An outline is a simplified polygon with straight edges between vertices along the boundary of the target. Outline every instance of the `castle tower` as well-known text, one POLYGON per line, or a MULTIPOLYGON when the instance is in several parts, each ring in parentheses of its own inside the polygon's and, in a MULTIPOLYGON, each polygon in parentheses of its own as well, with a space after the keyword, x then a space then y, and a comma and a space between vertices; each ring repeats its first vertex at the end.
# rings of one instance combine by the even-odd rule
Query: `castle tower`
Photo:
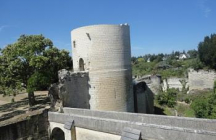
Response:
POLYGON ((95 110, 116 111, 133 112, 134 110, 133 94, 132 83, 131 60, 131 56, 130 35, 129 27, 127 24, 121 25, 95 25, 83 27, 75 29, 71 32, 72 36, 72 48, 73 60, 74 72, 85 71, 89 72, 89 81, 90 109, 95 110))

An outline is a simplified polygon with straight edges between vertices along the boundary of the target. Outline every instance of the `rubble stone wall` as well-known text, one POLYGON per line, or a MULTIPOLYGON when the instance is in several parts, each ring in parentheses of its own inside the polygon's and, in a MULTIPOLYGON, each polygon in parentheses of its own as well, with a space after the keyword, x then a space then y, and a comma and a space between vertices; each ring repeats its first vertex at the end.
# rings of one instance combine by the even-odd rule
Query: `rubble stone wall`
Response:
POLYGON ((215 71, 211 70, 207 71, 206 70, 202 70, 196 71, 191 69, 188 73, 189 85, 189 91, 196 90, 204 90, 208 89, 212 90, 214 85, 214 81, 216 80, 216 75, 215 71))
POLYGON ((88 72, 77 72, 75 73, 63 70, 58 72, 60 73, 59 74, 60 84, 58 85, 60 90, 60 93, 63 94, 63 105, 64 107, 81 108, 89 109, 90 107, 89 102, 90 98, 89 91, 90 86, 88 82, 89 82, 89 77, 88 72))
POLYGON ((0 140, 47 140, 49 139, 48 130, 49 125, 48 118, 47 110, 38 110, 28 114, 20 115, 19 115, 14 118, 6 120, 7 121, 0 122, 0 140))

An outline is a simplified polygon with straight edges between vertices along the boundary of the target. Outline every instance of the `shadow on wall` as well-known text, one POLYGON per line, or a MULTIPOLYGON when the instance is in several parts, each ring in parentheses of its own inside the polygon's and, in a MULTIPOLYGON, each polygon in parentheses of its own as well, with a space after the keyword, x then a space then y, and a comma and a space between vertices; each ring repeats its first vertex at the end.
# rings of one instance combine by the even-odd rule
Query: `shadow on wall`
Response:
POLYGON ((90 105, 89 100, 90 102, 89 88, 91 88, 89 84, 89 73, 85 71, 79 72, 74 73, 74 72, 63 69, 64 70, 60 70, 58 74, 59 78, 59 83, 52 84, 50 88, 49 89, 49 94, 48 92, 51 102, 51 108, 55 111, 59 110, 62 106, 65 107, 77 108, 90 109, 90 105))
POLYGON ((65 140, 65 135, 63 131, 59 128, 54 128, 52 132, 52 134, 50 140, 65 140))
POLYGON ((154 112, 154 95, 150 88, 147 86, 146 82, 142 81, 143 82, 136 83, 134 86, 134 99, 135 97, 134 101, 135 111, 137 113, 142 113, 153 114, 154 112))
POLYGON ((66 107, 79 108, 90 109, 90 105, 89 100, 90 102, 89 88, 91 88, 89 84, 89 73, 87 72, 78 72, 76 73, 72 73, 66 77, 63 83, 62 83, 64 87, 65 94, 62 96, 64 97, 63 106, 66 107))

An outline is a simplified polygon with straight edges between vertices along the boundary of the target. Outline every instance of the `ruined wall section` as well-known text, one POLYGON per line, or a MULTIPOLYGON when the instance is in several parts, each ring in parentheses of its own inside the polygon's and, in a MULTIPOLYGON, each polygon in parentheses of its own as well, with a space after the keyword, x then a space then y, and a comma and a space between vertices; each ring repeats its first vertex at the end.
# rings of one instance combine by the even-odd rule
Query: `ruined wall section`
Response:
POLYGON ((170 77, 171 78, 164 79, 163 82, 162 89, 163 91, 167 91, 168 87, 170 90, 171 88, 178 89, 180 91, 182 91, 183 87, 188 88, 189 84, 188 86, 188 79, 184 78, 170 77))
POLYGON ((188 73, 189 85, 189 91, 196 90, 210 90, 208 89, 212 90, 214 85, 214 81, 216 80, 216 75, 215 71, 211 70, 209 71, 201 70, 197 71, 190 69, 188 73))
POLYGON ((134 90, 135 106, 135 112, 138 113, 142 113, 153 114, 154 112, 154 94, 151 89, 150 89, 146 83, 147 82, 142 81, 142 82, 135 83, 134 86, 134 90))
POLYGON ((25 114, 14 116, 16 117, 3 121, 0 122, 0 140, 47 140, 49 139, 48 130, 49 125, 48 118, 48 110, 40 109, 41 110, 36 110, 25 114))
POLYGON ((162 83, 161 76, 159 75, 146 75, 135 79, 134 78, 135 82, 139 82, 144 81, 147 85, 149 89, 154 95, 156 95, 160 92, 162 87, 161 86, 161 81, 162 83))
POLYGON ((74 52, 74 46, 73 49, 73 57, 76 59, 73 59, 74 69, 78 69, 78 65, 77 61, 82 55, 84 58, 85 67, 89 72, 89 81, 90 87, 89 91, 90 95, 90 108, 94 110, 124 111, 133 111, 133 102, 132 85, 131 58, 130 35, 129 27, 126 23, 126 25, 96 25, 83 27, 76 29, 72 31, 72 43, 74 40, 77 42, 77 46, 74 52), (84 47, 86 48, 80 48, 80 51, 76 50, 79 46, 84 47), (81 45, 78 44, 81 43, 81 45))
POLYGON ((62 71, 59 71, 59 77, 60 81, 59 88, 61 94, 63 94, 63 106, 67 107, 78 108, 83 108, 88 109, 90 108, 89 101, 90 98, 89 93, 89 85, 88 83, 89 79, 88 72, 79 72, 75 73, 68 71, 64 70, 60 70, 62 71))

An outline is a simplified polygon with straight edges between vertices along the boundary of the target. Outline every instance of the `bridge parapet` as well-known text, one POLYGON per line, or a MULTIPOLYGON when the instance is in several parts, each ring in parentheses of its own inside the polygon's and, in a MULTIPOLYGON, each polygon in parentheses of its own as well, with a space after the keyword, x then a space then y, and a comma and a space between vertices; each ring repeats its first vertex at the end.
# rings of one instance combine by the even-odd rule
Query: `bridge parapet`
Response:
MULTIPOLYGON (((212 140, 216 140, 216 120, 201 119, 191 118, 175 117, 155 115, 140 114, 119 112, 101 111, 95 111, 83 109, 64 108, 64 113, 49 112, 49 121, 54 123, 65 124, 66 121, 74 120, 74 124, 75 128, 80 128, 96 132, 99 132, 113 135, 117 137, 116 140, 120 140, 120 137, 124 129, 124 128, 128 127, 134 129, 140 130, 142 139, 161 140, 194 140, 192 139, 201 140, 205 139, 212 140)), ((82 139, 76 139, 79 140, 88 140, 87 137, 82 139)))

